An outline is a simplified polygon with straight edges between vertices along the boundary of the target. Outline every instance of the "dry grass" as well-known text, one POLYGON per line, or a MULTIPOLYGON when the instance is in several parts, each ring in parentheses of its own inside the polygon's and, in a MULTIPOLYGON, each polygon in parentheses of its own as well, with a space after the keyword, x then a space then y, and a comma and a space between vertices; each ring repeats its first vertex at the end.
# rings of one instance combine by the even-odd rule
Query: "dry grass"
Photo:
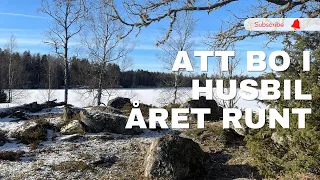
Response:
POLYGON ((207 174, 205 179, 235 179, 239 178, 258 179, 260 178, 257 169, 251 166, 251 158, 248 150, 245 146, 245 142, 243 141, 243 137, 237 135, 232 131, 223 129, 222 122, 205 122, 205 129, 198 129, 194 123, 190 129, 186 130, 183 134, 184 135, 191 138, 200 144, 200 145, 205 152, 209 153, 211 159, 207 165, 207 174))
POLYGON ((318 175, 307 173, 295 173, 293 174, 285 174, 277 176, 277 178, 275 179, 282 180, 319 180, 320 178, 320 176, 318 175))
POLYGON ((52 169, 55 171, 65 171, 69 172, 78 171, 83 171, 88 169, 91 167, 88 164, 83 161, 67 161, 63 162, 59 164, 53 166, 52 169))
POLYGON ((227 146, 231 144, 236 140, 235 135, 234 133, 228 130, 224 130, 222 127, 222 122, 205 122, 205 128, 203 129, 198 129, 196 124, 191 124, 190 126, 191 128, 183 132, 184 135, 191 138, 195 141, 199 143, 202 148, 205 152, 217 152, 222 150, 227 146))

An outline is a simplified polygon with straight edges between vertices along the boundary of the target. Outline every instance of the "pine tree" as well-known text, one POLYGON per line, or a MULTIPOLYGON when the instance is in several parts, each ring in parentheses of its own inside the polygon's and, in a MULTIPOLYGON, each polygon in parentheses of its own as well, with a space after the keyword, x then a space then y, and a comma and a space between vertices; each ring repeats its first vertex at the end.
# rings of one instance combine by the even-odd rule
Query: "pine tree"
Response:
MULTIPOLYGON (((303 94, 312 94, 312 101, 293 100, 294 98, 290 100, 284 100, 282 96, 280 100, 265 102, 272 108, 276 108, 279 112, 283 112, 283 108, 312 108, 312 114, 306 116, 306 128, 302 129, 298 129, 298 115, 290 114, 290 129, 285 129, 279 126, 275 129, 269 129, 267 125, 263 128, 258 130, 251 130, 249 135, 246 138, 248 147, 254 160, 254 166, 255 164, 263 175, 270 176, 274 176, 279 173, 291 174, 298 173, 311 173, 320 175, 320 100, 320 68, 320 33, 304 33, 293 37, 286 37, 284 41, 284 50, 290 55, 291 61, 291 65, 286 71, 268 75, 268 78, 273 78, 278 80, 282 84, 280 90, 283 91, 283 80, 288 79, 292 80, 301 79, 302 83, 302 90, 303 94), (311 64, 310 71, 303 71, 303 51, 311 51, 311 64)), ((295 83, 291 83, 291 89, 294 90, 294 84, 295 83)), ((294 91, 290 94, 294 97, 294 91)), ((278 62, 281 63, 281 58, 278 62)))

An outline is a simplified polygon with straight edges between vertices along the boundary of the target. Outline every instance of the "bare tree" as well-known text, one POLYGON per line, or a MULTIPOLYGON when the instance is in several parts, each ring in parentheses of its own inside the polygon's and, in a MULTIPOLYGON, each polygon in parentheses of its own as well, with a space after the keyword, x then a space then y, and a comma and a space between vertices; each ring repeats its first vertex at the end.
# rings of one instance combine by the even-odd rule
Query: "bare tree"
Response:
POLYGON ((68 92, 70 75, 69 72, 69 52, 70 40, 76 36, 82 29, 85 23, 81 20, 86 16, 87 10, 85 4, 85 0, 54 0, 50 1, 46 0, 42 0, 41 7, 41 11, 51 17, 53 20, 47 33, 48 42, 46 42, 54 47, 55 51, 59 57, 64 59, 65 73, 65 78, 64 76, 65 84, 65 102, 66 108, 68 101, 68 92))
POLYGON ((110 14, 112 14, 112 11, 108 5, 112 1, 99 0, 92 6, 95 11, 91 11, 87 19, 89 23, 88 24, 88 28, 83 37, 83 43, 88 49, 90 55, 94 62, 98 62, 97 63, 99 67, 98 88, 96 96, 98 106, 102 104, 102 98, 104 86, 103 84, 107 69, 107 65, 112 62, 117 63, 121 63, 122 67, 126 69, 131 59, 127 57, 129 53, 133 50, 134 44, 130 41, 126 39, 119 38, 119 33, 121 33, 125 30, 125 26, 117 21, 114 21, 110 14))
POLYGON ((9 58, 8 73, 8 102, 11 103, 12 101, 13 94, 12 90, 13 88, 14 74, 14 70, 13 65, 14 67, 14 61, 13 54, 17 47, 16 37, 13 35, 11 35, 9 39, 7 45, 6 43, 6 48, 8 51, 9 58))
MULTIPOLYGON (((171 71, 178 51, 186 51, 190 54, 192 54, 195 43, 194 44, 193 36, 195 24, 195 20, 192 12, 180 12, 178 15, 178 19, 176 23, 173 28, 173 36, 169 37, 167 41, 163 44, 159 46, 163 52, 159 56, 159 60, 163 62, 165 70, 171 71)), ((182 75, 183 71, 181 68, 180 70, 174 73, 174 81, 169 81, 163 82, 167 85, 174 87, 173 95, 171 103, 176 104, 178 101, 178 89, 184 85, 179 78, 182 75)), ((193 65, 195 63, 193 57, 191 61, 193 65)))
MULTIPOLYGON (((235 76, 237 72, 236 72, 241 59, 236 57, 229 57, 228 62, 228 71, 222 71, 222 60, 219 56, 219 58, 217 58, 216 64, 214 70, 215 73, 213 75, 214 79, 220 79, 224 80, 224 87, 227 87, 223 89, 224 94, 229 94, 230 92, 230 80, 232 80, 235 76)), ((228 100, 223 100, 221 99, 215 94, 217 103, 221 106, 225 108, 234 108, 236 107, 236 103, 238 102, 240 98, 238 95, 238 89, 235 96, 235 98, 228 100)), ((234 50, 234 49, 235 48, 231 49, 234 50)))
POLYGON ((53 64, 53 60, 51 59, 55 58, 50 55, 46 57, 48 58, 47 72, 48 74, 47 81, 48 79, 47 86, 46 99, 47 101, 51 101, 54 97, 54 92, 52 90, 52 82, 54 74, 53 64))
POLYGON ((260 0, 258 1, 252 1, 250 8, 250 10, 244 9, 240 9, 241 14, 235 14, 230 11, 230 19, 222 21, 222 24, 219 32, 214 34, 209 34, 207 43, 213 48, 221 48, 226 49, 232 46, 237 42, 248 38, 252 38, 260 36, 267 36, 270 41, 266 41, 265 45, 275 40, 279 37, 282 36, 298 34, 300 32, 293 31, 289 32, 271 31, 270 32, 264 31, 249 31, 245 29, 244 25, 244 21, 249 18, 285 18, 289 16, 294 13, 296 14, 295 17, 304 17, 315 18, 320 16, 320 4, 319 0, 260 0))
POLYGON ((237 3, 244 3, 253 7, 242 10, 242 17, 231 12, 230 13, 234 18, 236 20, 230 22, 228 26, 223 25, 220 33, 211 36, 213 40, 213 45, 221 47, 226 47, 237 41, 242 40, 248 37, 253 37, 263 35, 270 35, 272 39, 284 34, 283 32, 246 32, 243 26, 244 19, 248 18, 269 17, 286 17, 295 12, 299 12, 301 17, 319 17, 320 11, 319 0, 259 0, 255 1, 241 0, 205 0, 201 1, 189 0, 183 0, 179 1, 175 0, 165 0, 161 1, 157 0, 146 0, 142 1, 134 0, 123 0, 122 3, 110 3, 115 15, 112 16, 117 20, 129 27, 128 31, 120 36, 126 36, 131 33, 136 29, 139 33, 142 28, 148 26, 153 23, 169 19, 167 32, 162 40, 159 40, 157 44, 162 44, 168 39, 171 34, 173 26, 177 21, 177 13, 184 11, 204 11, 208 13, 215 11, 225 6, 237 3))

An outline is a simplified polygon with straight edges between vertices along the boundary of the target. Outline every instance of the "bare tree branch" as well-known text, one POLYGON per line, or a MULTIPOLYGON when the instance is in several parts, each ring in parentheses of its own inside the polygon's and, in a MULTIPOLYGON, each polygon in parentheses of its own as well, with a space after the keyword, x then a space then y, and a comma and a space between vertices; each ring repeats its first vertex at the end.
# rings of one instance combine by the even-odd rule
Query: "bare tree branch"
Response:
POLYGON ((245 3, 251 5, 250 11, 243 10, 242 17, 230 12, 231 14, 236 20, 223 24, 230 26, 222 28, 221 32, 211 37, 212 41, 218 41, 210 44, 213 46, 217 47, 226 47, 234 43, 234 42, 242 40, 248 37, 254 37, 264 35, 275 37, 283 35, 283 33, 257 32, 253 33, 245 31, 242 20, 249 18, 286 17, 295 12, 301 12, 301 17, 319 17, 320 11, 319 0, 259 0, 255 1, 239 0, 216 0, 196 1, 184 0, 180 1, 172 0, 165 0, 161 1, 155 0, 143 0, 145 1, 130 0, 114 1, 106 0, 106 3, 113 9, 113 19, 118 21, 129 27, 129 30, 118 36, 122 37, 126 37, 136 29, 139 33, 140 29, 149 25, 161 21, 165 21, 165 19, 171 19, 167 27, 167 31, 162 39, 157 42, 157 46, 166 42, 169 38, 172 32, 172 28, 176 21, 176 13, 184 11, 207 11, 207 13, 217 10, 222 7, 227 6, 232 3, 245 3))

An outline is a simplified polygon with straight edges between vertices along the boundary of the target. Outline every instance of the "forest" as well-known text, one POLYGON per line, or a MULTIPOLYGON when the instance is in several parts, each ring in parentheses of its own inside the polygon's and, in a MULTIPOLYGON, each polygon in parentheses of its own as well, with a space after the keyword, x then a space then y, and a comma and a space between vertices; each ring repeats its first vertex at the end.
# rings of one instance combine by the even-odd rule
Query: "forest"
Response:
MULTIPOLYGON (((12 89, 60 89, 64 87, 64 69, 63 60, 53 55, 48 54, 32 53, 29 50, 22 53, 16 52, 12 53, 11 55, 9 49, 0 49, 0 61, 1 65, 0 72, 1 79, 0 80, 0 89, 8 89, 9 85, 8 76, 9 63, 9 58, 12 58, 12 74, 13 80, 12 89)), ((167 87, 173 87, 175 80, 175 74, 168 72, 153 72, 146 70, 129 70, 123 71, 116 63, 110 63, 106 66, 106 70, 104 73, 105 78, 103 78, 103 88, 144 88, 167 87)), ((98 88, 98 80, 99 64, 92 62, 85 58, 81 59, 73 56, 70 61, 70 88, 98 88)), ((192 87, 192 79, 198 79, 203 80, 207 78, 207 74, 186 74, 180 73, 179 78, 179 83, 181 87, 192 87)), ((234 76, 235 79, 243 80, 244 79, 259 79, 262 77, 250 77, 246 76, 234 76)), ((208 78, 215 78, 214 75, 208 78)))

